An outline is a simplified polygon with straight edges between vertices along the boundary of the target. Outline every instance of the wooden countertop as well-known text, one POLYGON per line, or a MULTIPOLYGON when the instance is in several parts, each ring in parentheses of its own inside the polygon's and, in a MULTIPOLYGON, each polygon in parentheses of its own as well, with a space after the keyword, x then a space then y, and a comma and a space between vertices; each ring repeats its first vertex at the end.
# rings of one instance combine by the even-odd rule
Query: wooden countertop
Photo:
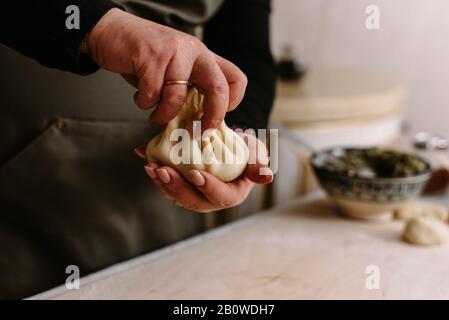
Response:
MULTIPOLYGON (((449 298, 449 245, 426 248, 409 245, 400 240, 400 234, 403 226, 401 222, 366 222, 347 219, 338 215, 320 191, 289 204, 217 229, 163 249, 112 267, 81 279, 81 289, 68 291, 63 286, 33 297, 37 299, 313 299, 317 298, 324 299, 388 299, 449 298), (367 268, 371 265, 378 266, 380 273, 380 289, 369 290, 366 286, 367 268)), ((436 198, 449 206, 449 197, 436 198)))

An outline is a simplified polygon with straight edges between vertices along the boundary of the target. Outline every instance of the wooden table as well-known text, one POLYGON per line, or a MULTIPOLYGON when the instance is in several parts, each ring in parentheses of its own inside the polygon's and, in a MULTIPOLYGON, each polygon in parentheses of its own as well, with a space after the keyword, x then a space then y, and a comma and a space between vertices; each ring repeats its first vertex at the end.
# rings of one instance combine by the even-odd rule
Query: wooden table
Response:
MULTIPOLYGON (((402 222, 369 222, 346 219, 338 215, 322 193, 318 192, 295 201, 283 207, 274 209, 228 225, 149 254, 112 267, 81 279, 81 289, 69 291, 63 286, 33 297, 37 299, 317 299, 388 299, 449 298, 449 245, 426 248, 406 244, 399 239, 403 226, 402 222), (380 289, 368 289, 366 284, 369 268, 373 265, 379 267, 380 289)), ((448 195, 433 199, 449 205, 448 195)))

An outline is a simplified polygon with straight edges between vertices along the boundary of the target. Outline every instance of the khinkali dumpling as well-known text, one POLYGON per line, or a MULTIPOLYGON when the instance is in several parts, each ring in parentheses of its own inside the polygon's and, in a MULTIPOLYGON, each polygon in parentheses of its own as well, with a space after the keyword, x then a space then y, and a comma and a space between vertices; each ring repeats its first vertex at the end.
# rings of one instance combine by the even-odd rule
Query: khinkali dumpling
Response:
POLYGON ((414 217, 408 221, 404 230, 403 235, 403 239, 411 243, 425 246, 436 245, 442 244, 448 241, 449 237, 449 229, 445 223, 440 220, 429 217, 414 217))
POLYGON ((215 129, 206 130, 202 137, 199 126, 201 118, 203 114, 202 106, 204 97, 193 86, 189 91, 185 102, 179 113, 166 126, 163 131, 152 139, 148 144, 146 149, 146 153, 149 160, 154 160, 177 169, 186 178, 188 173, 192 169, 203 170, 212 174, 222 181, 227 182, 234 180, 241 175, 246 168, 249 156, 248 148, 242 137, 227 126, 224 121, 215 129))

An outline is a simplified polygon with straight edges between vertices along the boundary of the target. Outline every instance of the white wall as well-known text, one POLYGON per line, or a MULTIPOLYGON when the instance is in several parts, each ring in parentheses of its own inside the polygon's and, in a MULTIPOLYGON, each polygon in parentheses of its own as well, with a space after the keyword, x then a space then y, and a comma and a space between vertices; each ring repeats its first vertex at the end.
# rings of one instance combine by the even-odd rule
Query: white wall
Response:
POLYGON ((277 55, 285 42, 296 41, 302 49, 302 56, 310 68, 315 64, 336 64, 364 66, 390 74, 400 79, 408 86, 409 92, 407 104, 407 118, 412 124, 414 130, 431 130, 449 135, 449 49, 449 1, 445 0, 321 0, 273 0, 272 31, 273 52, 277 55), (380 7, 380 30, 368 30, 365 26, 366 13, 364 8, 371 3, 380 7))

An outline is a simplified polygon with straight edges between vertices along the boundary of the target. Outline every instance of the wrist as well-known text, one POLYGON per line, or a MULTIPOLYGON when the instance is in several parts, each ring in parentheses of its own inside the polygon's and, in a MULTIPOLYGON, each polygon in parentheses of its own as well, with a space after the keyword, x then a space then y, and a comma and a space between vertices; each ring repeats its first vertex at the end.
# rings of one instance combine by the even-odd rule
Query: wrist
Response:
POLYGON ((124 13, 123 9, 116 8, 112 8, 106 12, 94 26, 89 33, 87 33, 81 44, 80 48, 80 52, 92 56, 95 51, 94 49, 97 42, 104 30, 106 30, 108 25, 120 15, 124 13))

